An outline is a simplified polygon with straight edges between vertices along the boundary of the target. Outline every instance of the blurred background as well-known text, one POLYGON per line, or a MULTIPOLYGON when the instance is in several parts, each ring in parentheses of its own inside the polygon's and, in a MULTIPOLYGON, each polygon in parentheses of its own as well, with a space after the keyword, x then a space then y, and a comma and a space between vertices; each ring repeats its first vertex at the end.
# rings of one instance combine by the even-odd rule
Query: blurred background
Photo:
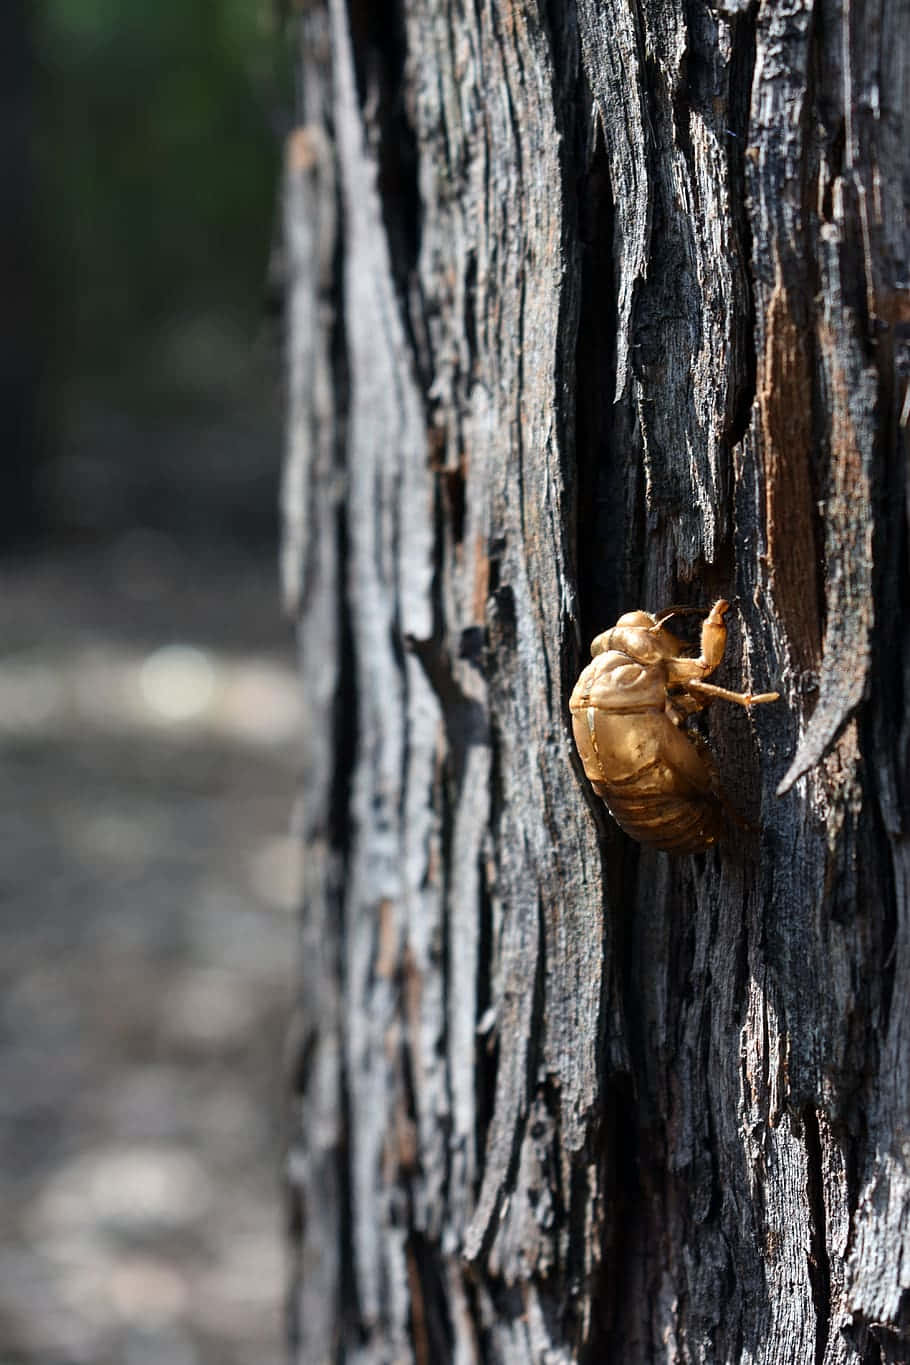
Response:
POLYGON ((290 626, 280 615, 277 567, 282 408, 280 334, 275 318, 280 144, 292 104, 282 27, 266 0, 150 4, 145 0, 6 0, 0 11, 0 357, 0 572, 0 847, 0 1207, 0 1362, 226 1365, 282 1360, 282 1052, 294 970, 297 869, 290 830, 300 709, 290 626))

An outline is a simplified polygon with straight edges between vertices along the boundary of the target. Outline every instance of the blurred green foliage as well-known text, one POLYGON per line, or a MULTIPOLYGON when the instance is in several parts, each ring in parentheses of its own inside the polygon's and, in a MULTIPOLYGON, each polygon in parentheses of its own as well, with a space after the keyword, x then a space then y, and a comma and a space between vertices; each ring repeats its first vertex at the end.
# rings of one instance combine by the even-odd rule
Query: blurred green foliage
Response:
POLYGON ((220 370, 261 332, 269 248, 276 222, 281 127, 289 107, 286 51, 270 0, 195 0, 151 3, 147 0, 42 0, 33 35, 36 66, 35 155, 41 282, 49 364, 55 386, 114 402, 177 401, 218 388, 220 370))

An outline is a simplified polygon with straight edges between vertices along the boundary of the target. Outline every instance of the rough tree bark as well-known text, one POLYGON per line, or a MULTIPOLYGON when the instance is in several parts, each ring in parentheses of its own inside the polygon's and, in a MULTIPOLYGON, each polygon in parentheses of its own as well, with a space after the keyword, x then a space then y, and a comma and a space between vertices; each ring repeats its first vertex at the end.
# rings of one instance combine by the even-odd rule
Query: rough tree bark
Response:
POLYGON ((299 13, 300 125, 289 141, 287 179, 290 387, 284 576, 298 618, 308 713, 300 823, 305 850, 301 1015, 289 1181, 296 1255, 293 1322, 299 1362, 760 1361, 835 1363, 910 1360, 910 889, 905 428, 910 351, 909 0, 577 0, 563 4, 526 0, 307 0, 299 13), (721 683, 784 694, 753 714, 713 706, 706 729, 742 832, 703 855, 672 858, 631 844, 587 788, 571 741, 567 699, 592 637, 626 611, 723 597, 735 602, 721 683))

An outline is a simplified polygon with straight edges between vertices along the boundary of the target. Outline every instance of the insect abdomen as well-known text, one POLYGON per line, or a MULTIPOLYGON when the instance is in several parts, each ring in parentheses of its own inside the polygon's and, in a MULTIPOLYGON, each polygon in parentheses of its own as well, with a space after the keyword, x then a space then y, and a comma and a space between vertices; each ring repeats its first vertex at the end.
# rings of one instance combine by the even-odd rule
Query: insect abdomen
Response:
POLYGON ((709 796, 701 798, 684 798, 665 793, 642 790, 645 782, 632 778, 627 788, 603 783, 602 795, 613 817, 623 830, 636 840, 668 852, 691 852, 703 850, 717 840, 721 828, 721 807, 716 798, 709 796))
POLYGON ((573 730, 588 779, 607 804, 615 820, 632 838, 670 852, 696 852, 715 842, 721 830, 722 808, 712 789, 712 773, 703 751, 663 713, 654 711, 642 713, 606 712, 592 706, 573 713, 573 730))

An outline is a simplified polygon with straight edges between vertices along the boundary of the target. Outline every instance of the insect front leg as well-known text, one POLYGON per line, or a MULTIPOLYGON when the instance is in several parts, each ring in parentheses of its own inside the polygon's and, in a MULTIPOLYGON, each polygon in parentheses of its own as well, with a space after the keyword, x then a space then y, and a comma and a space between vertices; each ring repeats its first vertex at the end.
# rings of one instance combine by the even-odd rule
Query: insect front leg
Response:
POLYGON ((701 635, 701 652, 698 658, 673 657, 667 660, 668 675, 671 682, 680 683, 687 689, 693 680, 700 680, 711 674, 721 662, 725 648, 727 632, 723 617, 729 608, 729 603, 721 598, 711 609, 702 626, 701 635))
POLYGON ((725 649, 727 633, 724 617, 730 605, 726 600, 720 599, 714 605, 702 626, 701 635, 701 656, 695 662, 701 665, 702 670, 699 676, 703 677, 713 672, 721 662, 725 649))
POLYGON ((667 662, 669 676, 676 684, 681 684, 690 699, 688 710, 699 710, 714 698, 730 701, 747 708, 779 699, 779 693, 752 694, 748 692, 736 692, 704 681, 719 665, 723 656, 727 635, 724 617, 729 608, 729 603, 721 598, 713 606, 702 627, 700 657, 696 659, 671 658, 667 662))

